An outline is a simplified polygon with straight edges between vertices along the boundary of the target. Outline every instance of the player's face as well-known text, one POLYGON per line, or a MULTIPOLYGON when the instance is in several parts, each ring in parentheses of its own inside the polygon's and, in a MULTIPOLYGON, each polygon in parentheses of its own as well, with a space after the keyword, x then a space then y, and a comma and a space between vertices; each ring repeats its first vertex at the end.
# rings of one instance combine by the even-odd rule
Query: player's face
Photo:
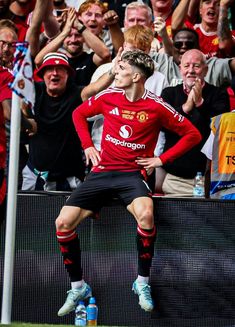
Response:
POLYGON ((137 25, 137 24, 140 25, 151 27, 152 25, 152 21, 149 16, 147 10, 144 8, 131 8, 126 10, 128 11, 127 12, 124 24, 125 29, 137 25))
POLYGON ((103 14, 101 8, 97 5, 93 4, 85 11, 79 16, 79 18, 88 29, 94 34, 98 36, 101 32, 104 26, 103 14))
POLYGON ((195 83, 196 79, 201 79, 199 80, 204 81, 204 78, 207 72, 207 67, 203 61, 203 57, 198 51, 194 50, 193 50, 188 52, 183 56, 181 61, 180 68, 181 73, 184 83, 188 89, 191 89, 192 87, 195 83))
POLYGON ((128 63, 124 61, 120 60, 116 68, 115 73, 115 85, 116 87, 125 89, 133 85, 133 73, 134 75, 133 67, 128 63))
POLYGON ((202 24, 203 22, 209 25, 217 26, 219 11, 220 1, 218 0, 206 0, 201 3, 200 9, 200 13, 202 20, 202 24))
POLYGON ((49 66, 45 68, 45 71, 43 77, 44 81, 46 85, 47 92, 50 96, 55 97, 56 97, 63 94, 66 88, 66 86, 68 78, 68 72, 66 68, 62 66, 49 66))
POLYGON ((71 32, 70 33, 65 39, 63 43, 63 46, 66 51, 72 56, 73 56, 77 55, 81 53, 83 49, 83 44, 84 40, 82 36, 76 29, 72 28, 71 32))

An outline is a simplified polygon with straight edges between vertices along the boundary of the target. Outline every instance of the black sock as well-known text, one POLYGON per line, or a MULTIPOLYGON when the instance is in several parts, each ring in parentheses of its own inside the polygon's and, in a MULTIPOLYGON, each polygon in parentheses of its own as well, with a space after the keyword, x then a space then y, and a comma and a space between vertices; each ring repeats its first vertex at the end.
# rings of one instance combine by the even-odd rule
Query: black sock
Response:
POLYGON ((138 275, 145 277, 148 277, 150 274, 150 270, 154 253, 154 245, 156 238, 156 229, 155 225, 152 229, 149 230, 143 229, 139 226, 137 228, 137 237, 136 237, 138 256, 138 275))
POLYGON ((82 280, 81 254, 80 243, 80 241, 77 234, 75 230, 71 230, 73 231, 63 232, 56 232, 57 238, 60 246, 60 250, 63 257, 63 261, 66 269, 68 272, 71 282, 82 280))

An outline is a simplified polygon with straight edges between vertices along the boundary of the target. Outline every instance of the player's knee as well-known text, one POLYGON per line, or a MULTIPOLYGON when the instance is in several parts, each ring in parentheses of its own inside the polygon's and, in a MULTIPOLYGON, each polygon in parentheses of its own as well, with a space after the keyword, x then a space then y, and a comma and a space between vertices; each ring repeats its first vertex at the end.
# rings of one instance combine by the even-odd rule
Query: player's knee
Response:
POLYGON ((153 228, 154 224, 153 212, 152 211, 150 208, 146 208, 139 214, 138 219, 138 224, 141 228, 145 229, 149 229, 153 228))
POLYGON ((58 231, 67 231, 71 230, 71 226, 68 221, 68 218, 64 216, 61 213, 57 218, 55 222, 57 232, 58 231))

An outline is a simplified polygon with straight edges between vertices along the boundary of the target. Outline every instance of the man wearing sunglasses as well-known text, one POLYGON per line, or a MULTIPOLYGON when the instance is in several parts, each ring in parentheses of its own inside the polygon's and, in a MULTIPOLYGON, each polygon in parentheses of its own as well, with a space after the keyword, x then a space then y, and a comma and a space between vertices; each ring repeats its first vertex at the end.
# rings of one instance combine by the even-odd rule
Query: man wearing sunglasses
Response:
MULTIPOLYGON (((199 49, 199 43, 198 34, 194 30, 186 28, 182 28, 176 32, 173 38, 172 55, 164 53, 157 53, 152 57, 159 65, 159 72, 163 73, 165 76, 169 85, 174 86, 178 84, 182 83, 182 78, 179 66, 183 54, 187 51, 191 49, 199 49)), ((230 84, 233 76, 235 73, 235 58, 219 58, 213 57, 207 60, 208 69, 205 77, 205 81, 215 86, 220 86, 230 84)))

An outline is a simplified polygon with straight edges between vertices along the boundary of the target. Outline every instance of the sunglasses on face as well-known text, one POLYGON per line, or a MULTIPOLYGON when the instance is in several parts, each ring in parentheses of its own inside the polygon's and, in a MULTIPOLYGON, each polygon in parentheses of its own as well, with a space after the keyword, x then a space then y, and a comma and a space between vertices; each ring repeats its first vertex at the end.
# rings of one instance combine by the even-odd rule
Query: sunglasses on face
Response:
POLYGON ((175 41, 173 44, 175 48, 179 49, 183 47, 184 46, 188 49, 193 49, 195 47, 195 43, 192 41, 175 41))

